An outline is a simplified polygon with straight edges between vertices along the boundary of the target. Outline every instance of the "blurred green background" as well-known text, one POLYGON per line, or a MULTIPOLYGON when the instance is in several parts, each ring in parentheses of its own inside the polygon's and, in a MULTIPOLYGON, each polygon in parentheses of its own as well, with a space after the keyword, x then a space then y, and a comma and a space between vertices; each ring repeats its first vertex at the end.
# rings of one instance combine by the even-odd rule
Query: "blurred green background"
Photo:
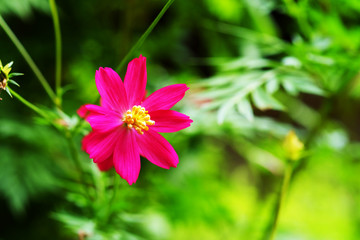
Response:
MULTIPOLYGON (((2 92, 0 106, 0 195, 1 215, 0 239, 81 239, 82 231, 91 239, 263 239, 283 175, 284 161, 282 142, 289 130, 294 129, 306 146, 305 157, 298 163, 280 219, 276 239, 360 239, 360 129, 358 125, 360 92, 360 2, 356 0, 209 0, 181 1, 174 2, 154 30, 133 57, 141 54, 147 57, 148 87, 149 92, 173 83, 186 83, 191 88, 176 109, 190 116, 195 121, 191 127, 181 132, 164 135, 174 147, 181 159, 177 169, 164 170, 143 159, 138 182, 132 186, 121 180, 114 209, 116 217, 108 222, 99 222, 98 210, 104 207, 100 201, 89 207, 80 195, 68 193, 69 179, 74 173, 65 140, 54 128, 45 125, 27 108, 16 99, 12 99, 2 92)), ((161 0, 63 0, 57 1, 62 34, 63 52, 64 112, 76 119, 76 111, 82 104, 96 101, 98 94, 94 80, 95 70, 101 67, 116 67, 157 15, 167 1, 161 0)), ((0 13, 24 45, 53 87, 55 53, 53 24, 47 0, 0 0, 0 13)), ((22 87, 14 89, 33 104, 52 110, 52 105, 33 73, 6 34, 0 30, 0 58, 3 64, 14 60, 13 71, 26 74, 15 79, 22 87)), ((97 177, 114 180, 115 172, 111 171, 97 177)), ((82 162, 93 166, 87 155, 82 153, 82 162)), ((78 135, 78 148, 83 135, 78 135)), ((124 78, 125 68, 119 75, 124 78)))

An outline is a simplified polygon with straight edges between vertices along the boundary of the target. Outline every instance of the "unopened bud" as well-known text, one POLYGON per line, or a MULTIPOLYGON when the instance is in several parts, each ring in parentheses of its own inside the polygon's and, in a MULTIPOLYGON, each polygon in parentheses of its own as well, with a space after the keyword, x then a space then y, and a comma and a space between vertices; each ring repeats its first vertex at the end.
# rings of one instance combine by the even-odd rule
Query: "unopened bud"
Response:
POLYGON ((301 158, 302 152, 304 148, 304 144, 299 140, 297 136, 293 130, 291 130, 287 135, 284 140, 283 145, 286 155, 287 159, 289 159, 295 161, 299 160, 301 158))
MULTIPOLYGON (((0 94, 2 90, 5 90, 11 97, 11 94, 9 88, 7 87, 9 83, 11 83, 17 86, 19 86, 15 81, 11 79, 11 78, 15 76, 24 75, 20 73, 10 73, 13 62, 11 62, 3 66, 1 60, 0 61, 0 94)), ((0 100, 2 100, 1 97, 0 100)))

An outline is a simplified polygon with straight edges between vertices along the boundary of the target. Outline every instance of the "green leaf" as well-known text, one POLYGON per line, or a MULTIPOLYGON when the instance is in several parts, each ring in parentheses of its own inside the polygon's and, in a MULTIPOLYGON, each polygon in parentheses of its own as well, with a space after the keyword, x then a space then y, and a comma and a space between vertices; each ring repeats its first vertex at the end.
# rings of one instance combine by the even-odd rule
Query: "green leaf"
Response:
POLYGON ((294 78, 290 79, 294 87, 298 90, 305 93, 317 95, 323 96, 326 95, 325 91, 320 88, 315 84, 311 81, 307 79, 303 78, 294 78))
POLYGON ((252 94, 252 98, 256 107, 257 107, 261 110, 273 109, 276 110, 284 110, 285 108, 281 103, 261 88, 257 88, 252 94))
POLYGON ((270 67, 274 65, 274 63, 269 60, 261 58, 252 58, 244 57, 246 58, 241 58, 230 61, 223 63, 223 65, 222 69, 225 71, 236 70, 240 68, 251 69, 259 69, 261 68, 270 67))
POLYGON ((73 214, 65 212, 60 212, 62 213, 54 213, 52 216, 57 220, 63 223, 70 229, 75 233, 76 233, 80 230, 84 232, 89 235, 93 235, 95 231, 96 225, 96 224, 92 219, 88 219, 87 217, 73 215, 73 214))
POLYGON ((14 72, 9 74, 9 78, 16 76, 21 76, 25 74, 21 73, 16 73, 14 72))
POLYGON ((18 84, 18 83, 11 79, 9 79, 8 82, 13 84, 19 87, 21 86, 18 84))
POLYGON ((292 81, 284 80, 283 79, 282 86, 284 87, 285 91, 294 96, 298 95, 299 91, 293 83, 292 81))
POLYGON ((251 104, 250 103, 249 99, 245 98, 244 98, 237 103, 237 108, 240 114, 244 116, 248 121, 252 122, 254 120, 254 116, 251 104))
POLYGON ((8 87, 6 87, 5 90, 9 95, 11 98, 13 97, 8 87))
POLYGON ((15 62, 12 61, 10 62, 6 65, 5 64, 5 68, 6 66, 10 68, 13 64, 15 62))
POLYGON ((45 129, 35 126, 31 126, 11 120, 0 119, 0 140, 2 143, 0 147, 1 158, 0 165, 0 193, 7 201, 14 214, 22 213, 25 210, 26 204, 30 199, 46 192, 54 189, 55 178, 54 173, 54 163, 50 161, 53 155, 48 154, 50 143, 59 142, 56 134, 52 135, 45 129))
POLYGON ((270 79, 266 84, 265 87, 266 87, 266 91, 271 94, 272 94, 279 90, 280 85, 278 80, 275 78, 270 79))
POLYGON ((222 107, 220 107, 218 112, 218 116, 217 121, 218 119, 218 124, 222 124, 224 121, 226 116, 231 109, 232 107, 233 109, 234 103, 233 101, 228 101, 224 104, 220 106, 222 107))

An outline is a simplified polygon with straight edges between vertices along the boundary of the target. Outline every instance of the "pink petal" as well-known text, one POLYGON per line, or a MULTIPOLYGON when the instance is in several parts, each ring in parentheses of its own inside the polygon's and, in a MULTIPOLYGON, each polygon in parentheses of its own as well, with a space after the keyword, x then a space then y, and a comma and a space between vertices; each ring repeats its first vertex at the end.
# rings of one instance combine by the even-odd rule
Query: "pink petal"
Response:
POLYGON ((178 156, 174 149, 166 139, 156 132, 150 129, 142 135, 138 134, 136 136, 139 147, 142 155, 146 158, 152 163, 160 167, 167 169, 171 167, 177 167, 178 161, 179 163, 178 156))
POLYGON ((141 57, 133 59, 128 65, 127 70, 124 81, 124 85, 127 93, 129 104, 131 106, 140 104, 143 99, 145 96, 145 90, 147 79, 146 62, 146 58, 141 55, 139 56, 141 57))
POLYGON ((107 171, 109 170, 114 166, 113 161, 113 156, 112 156, 107 159, 101 162, 98 162, 96 163, 100 171, 107 171))
POLYGON ((88 104, 84 105, 83 105, 77 110, 77 114, 82 118, 85 118, 86 120, 87 116, 91 113, 90 112, 87 108, 87 106, 88 104))
POLYGON ((184 97, 185 93, 189 88, 184 84, 175 84, 160 89, 151 94, 141 105, 142 106, 148 111, 164 110, 168 110, 184 97))
POLYGON ((88 153, 90 158, 95 162, 100 162, 104 161, 110 157, 113 153, 117 142, 120 137, 126 132, 126 129, 122 128, 120 128, 116 130, 109 133, 106 133, 92 132, 83 138, 82 143, 83 150, 84 150, 88 153))
POLYGON ((175 132, 181 130, 190 126, 190 125, 193 121, 187 115, 171 110, 157 110, 159 111, 149 112, 151 119, 151 120, 155 121, 155 125, 151 126, 151 129, 157 132, 175 132))
POLYGON ((98 90, 102 99, 102 105, 106 108, 111 109, 117 111, 121 113, 125 112, 129 107, 128 103, 125 89, 122 80, 116 72, 110 68, 99 68, 95 75, 95 79, 98 90))
POLYGON ((136 131, 126 130, 117 141, 116 148, 114 154, 114 164, 116 172, 131 185, 136 182, 139 175, 140 169, 140 156, 138 146, 135 137, 136 131))
POLYGON ((88 104, 80 107, 78 111, 78 114, 89 122, 93 130, 95 130, 99 132, 104 132, 113 130, 115 128, 119 127, 122 123, 121 118, 123 117, 118 113, 116 112, 100 106, 88 104))

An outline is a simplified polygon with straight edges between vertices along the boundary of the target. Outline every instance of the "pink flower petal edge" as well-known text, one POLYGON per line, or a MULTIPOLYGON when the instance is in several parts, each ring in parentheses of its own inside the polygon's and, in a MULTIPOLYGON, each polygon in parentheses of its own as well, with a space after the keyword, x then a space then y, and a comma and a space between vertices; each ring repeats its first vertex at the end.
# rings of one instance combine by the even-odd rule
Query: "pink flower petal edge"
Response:
POLYGON ((105 108, 110 109, 117 111, 122 112, 126 111, 129 107, 128 101, 124 85, 120 77, 115 71, 110 68, 100 68, 96 72, 95 77, 96 85, 102 99, 102 103, 105 108))
POLYGON ((109 158, 101 162, 98 162, 96 163, 100 171, 107 171, 111 169, 113 166, 114 168, 113 160, 113 156, 110 156, 109 158))
POLYGON ((108 133, 101 133, 93 131, 83 138, 82 143, 82 149, 88 153, 90 158, 96 163, 97 162, 101 162, 105 160, 110 157, 113 153, 117 140, 121 134, 121 133, 126 131, 124 129, 120 130, 119 130, 108 133))
POLYGON ((147 97, 141 105, 147 110, 150 112, 152 111, 161 110, 168 110, 172 107, 184 97, 185 93, 189 88, 184 84, 175 84, 160 89, 151 94, 149 97, 147 97))
POLYGON ((80 107, 79 111, 78 109, 78 114, 89 122, 91 126, 94 131, 105 132, 110 131, 120 126, 123 123, 119 119, 123 118, 120 114, 114 111, 95 105, 88 104, 80 107))
POLYGON ((128 65, 124 81, 124 85, 127 93, 132 93, 128 95, 128 101, 130 105, 131 106, 140 104, 143 99, 144 99, 147 80, 146 62, 146 58, 141 55, 139 56, 141 57, 133 59, 128 65))

